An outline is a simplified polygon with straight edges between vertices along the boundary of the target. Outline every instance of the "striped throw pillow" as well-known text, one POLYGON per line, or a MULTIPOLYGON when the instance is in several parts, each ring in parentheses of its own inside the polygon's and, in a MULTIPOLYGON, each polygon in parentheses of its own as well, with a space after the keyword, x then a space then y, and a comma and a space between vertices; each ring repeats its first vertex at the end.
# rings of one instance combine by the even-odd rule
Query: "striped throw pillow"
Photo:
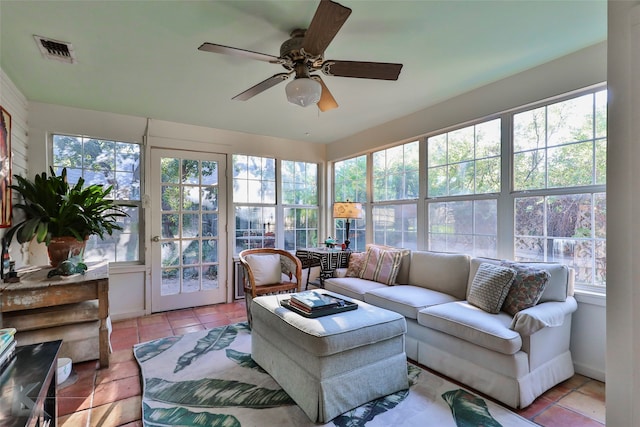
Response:
POLYGON ((370 280, 389 285, 394 285, 399 269, 401 260, 404 252, 400 250, 386 250, 375 247, 368 247, 364 262, 359 277, 363 279, 370 280))

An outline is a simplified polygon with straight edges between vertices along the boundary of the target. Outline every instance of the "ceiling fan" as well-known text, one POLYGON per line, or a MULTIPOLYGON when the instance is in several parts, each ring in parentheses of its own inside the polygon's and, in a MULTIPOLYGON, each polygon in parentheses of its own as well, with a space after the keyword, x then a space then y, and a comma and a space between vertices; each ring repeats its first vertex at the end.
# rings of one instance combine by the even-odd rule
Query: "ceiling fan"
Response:
POLYGON ((198 49, 202 51, 232 55, 282 65, 288 72, 276 74, 237 95, 231 99, 245 101, 287 79, 295 74, 294 78, 285 88, 289 102, 305 107, 315 104, 324 112, 339 106, 319 75, 313 73, 319 70, 326 75, 331 76, 387 80, 397 80, 403 64, 372 62, 329 60, 324 60, 323 56, 326 49, 351 14, 351 9, 329 0, 321 0, 308 29, 295 29, 290 34, 290 38, 281 45, 279 57, 257 52, 205 42, 198 49))

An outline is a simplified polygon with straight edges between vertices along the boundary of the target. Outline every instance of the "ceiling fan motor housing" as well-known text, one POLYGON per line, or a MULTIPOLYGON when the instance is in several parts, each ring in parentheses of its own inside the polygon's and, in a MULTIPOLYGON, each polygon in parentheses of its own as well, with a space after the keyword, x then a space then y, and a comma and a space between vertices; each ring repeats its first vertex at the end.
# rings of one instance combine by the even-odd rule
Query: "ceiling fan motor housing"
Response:
POLYGON ((312 57, 306 53, 302 48, 306 31, 305 29, 295 29, 290 34, 291 38, 282 43, 280 50, 280 57, 291 61, 283 63, 283 65, 287 70, 291 71, 297 68, 296 65, 302 63, 311 68, 319 68, 323 60, 322 55, 316 57, 312 57))

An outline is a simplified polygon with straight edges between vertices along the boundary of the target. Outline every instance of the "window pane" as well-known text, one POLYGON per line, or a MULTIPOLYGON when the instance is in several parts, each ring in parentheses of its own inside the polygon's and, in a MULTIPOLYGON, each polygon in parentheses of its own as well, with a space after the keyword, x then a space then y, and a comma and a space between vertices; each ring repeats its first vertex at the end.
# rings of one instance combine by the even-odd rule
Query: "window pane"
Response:
POLYGON ((374 206, 373 211, 374 243, 417 250, 417 207, 414 202, 413 204, 374 206))
POLYGON ((516 190, 525 190, 545 187, 545 150, 535 150, 532 151, 514 154, 514 186, 516 190))
MULTIPOLYGON (((139 213, 141 206, 140 186, 141 182, 141 152, 139 144, 68 135, 52 135, 53 147, 52 166, 59 174, 66 166, 68 183, 75 184, 82 177, 85 181, 85 186, 95 184, 113 187, 108 197, 120 202, 134 206, 122 208, 130 217, 120 219, 118 223, 124 230, 115 230, 112 236, 105 235, 104 239, 91 235, 85 250, 84 259, 88 262, 103 260, 114 262, 140 260, 139 213)), ((162 232, 178 231, 169 227, 162 232)), ((169 165, 163 165, 163 177, 164 171, 169 165)))
POLYGON ((430 137, 427 142, 429 156, 435 155, 435 162, 429 157, 428 180, 427 194, 429 198, 494 193, 500 192, 501 184, 501 118, 470 126, 443 134, 435 137, 430 137), (445 152, 447 161, 442 161, 445 152), (444 166, 431 167, 440 164, 444 166))
POLYGON ((339 201, 366 202, 366 156, 360 156, 358 157, 337 162, 334 165, 334 201, 339 201))
POLYGON ((514 131, 513 138, 514 152, 518 152, 538 149, 546 147, 545 133, 546 125, 546 110, 544 106, 536 109, 519 113, 514 115, 513 120, 514 131))
POLYGON ((429 217, 428 248, 432 250, 469 253, 478 256, 496 257, 497 253, 497 199, 486 199, 484 200, 475 200, 448 202, 432 202, 428 204, 428 213, 429 217))
POLYGON ((548 149, 548 187, 560 187, 590 185, 593 181, 593 143, 590 141, 581 143, 566 145, 548 149))
POLYGON ((515 198, 515 237, 514 246, 516 259, 524 261, 542 261, 559 262, 567 265, 576 271, 576 285, 604 286, 606 278, 606 234, 606 200, 605 193, 585 193, 577 194, 515 198))
POLYGON ((515 191, 554 188, 578 187, 606 183, 606 90, 596 94, 591 93, 524 112, 514 115, 514 132, 513 136, 514 156, 513 161, 514 187, 515 191))

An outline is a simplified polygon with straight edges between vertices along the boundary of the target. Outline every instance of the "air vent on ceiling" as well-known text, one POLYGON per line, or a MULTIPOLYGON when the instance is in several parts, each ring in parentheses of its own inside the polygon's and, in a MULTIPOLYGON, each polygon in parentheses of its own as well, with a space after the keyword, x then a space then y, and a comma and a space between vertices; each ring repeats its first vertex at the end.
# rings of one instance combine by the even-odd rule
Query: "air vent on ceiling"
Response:
POLYGON ((57 60, 68 63, 73 63, 77 62, 71 43, 55 40, 37 35, 33 35, 42 54, 45 58, 57 60))

